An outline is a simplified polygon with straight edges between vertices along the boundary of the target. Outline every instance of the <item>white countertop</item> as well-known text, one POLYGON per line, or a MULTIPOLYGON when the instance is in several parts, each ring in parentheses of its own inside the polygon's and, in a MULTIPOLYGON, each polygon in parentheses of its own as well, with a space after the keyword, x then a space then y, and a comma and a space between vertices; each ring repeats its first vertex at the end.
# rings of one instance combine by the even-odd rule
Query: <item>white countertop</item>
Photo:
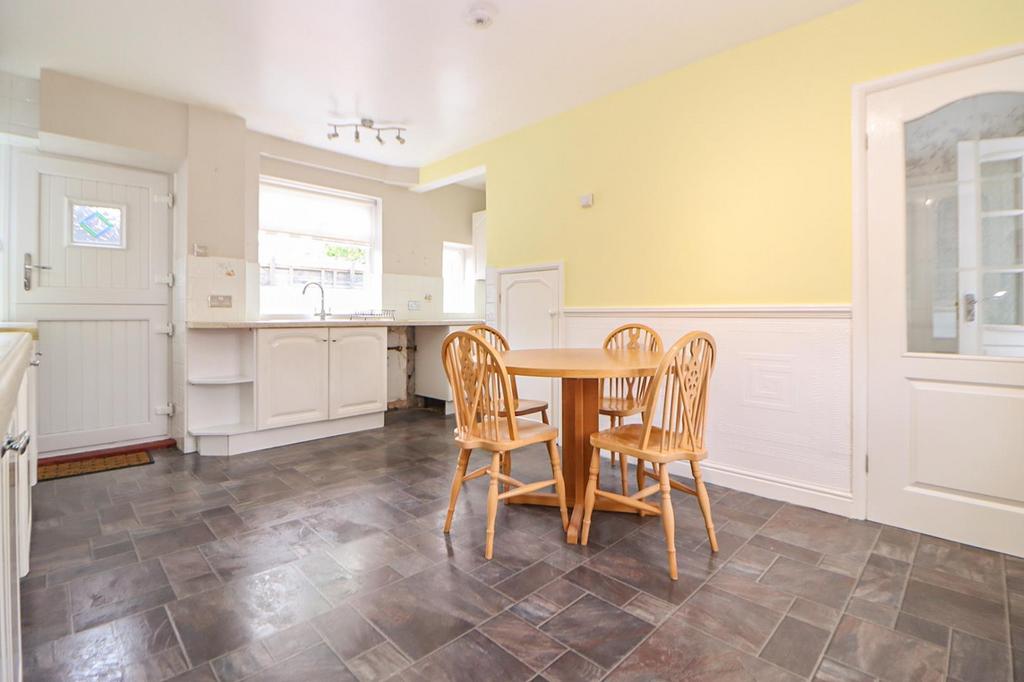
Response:
POLYGON ((30 333, 5 333, 0 335, 0 427, 5 430, 9 422, 18 398, 18 394, 22 378, 28 368, 31 355, 32 339, 30 333))
POLYGON ((196 321, 187 322, 186 326, 191 329, 299 328, 322 327, 389 327, 418 326, 466 326, 483 323, 478 319, 411 320, 366 320, 328 319, 323 321, 313 318, 309 319, 269 319, 259 320, 214 322, 196 321))

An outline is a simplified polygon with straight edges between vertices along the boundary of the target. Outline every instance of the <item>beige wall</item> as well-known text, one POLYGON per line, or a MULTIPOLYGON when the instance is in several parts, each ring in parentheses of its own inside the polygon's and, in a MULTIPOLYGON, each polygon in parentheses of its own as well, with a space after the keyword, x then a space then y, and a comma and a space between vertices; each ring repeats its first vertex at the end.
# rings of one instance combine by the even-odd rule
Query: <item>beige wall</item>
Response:
MULTIPOLYGON (((377 197, 382 200, 383 222, 383 273, 441 277, 441 242, 448 241, 471 243, 471 214, 486 207, 484 192, 456 185, 421 194, 411 192, 407 188, 331 170, 320 165, 308 165, 307 159, 321 151, 274 138, 275 154, 287 154, 297 161, 286 161, 280 158, 260 157, 254 175, 262 174, 377 197)), ((247 260, 256 261, 256 243, 254 237, 259 225, 254 222, 248 227, 251 232, 247 260)), ((266 136, 256 135, 257 143, 267 140, 266 136)), ((255 210, 249 210, 250 220, 255 220, 255 210)), ((254 183, 259 182, 256 177, 249 180, 254 183)))
POLYGON ((471 214, 484 208, 484 193, 457 185, 421 195, 406 189, 418 180, 418 170, 374 163, 246 130, 245 119, 229 114, 158 98, 46 69, 41 78, 40 133, 55 141, 49 151, 178 172, 177 198, 185 204, 187 250, 197 243, 211 256, 257 260, 258 202, 258 178, 261 173, 378 197, 383 201, 383 273, 441 277, 441 241, 471 242, 471 214))
POLYGON ((166 162, 171 168, 175 168, 186 158, 188 145, 188 107, 181 103, 142 94, 43 68, 40 81, 40 132, 97 143, 111 145, 150 154, 166 162))
POLYGON ((241 258, 245 256, 246 146, 247 132, 243 118, 190 105, 188 132, 188 231, 189 245, 196 243, 206 247, 207 256, 241 258))

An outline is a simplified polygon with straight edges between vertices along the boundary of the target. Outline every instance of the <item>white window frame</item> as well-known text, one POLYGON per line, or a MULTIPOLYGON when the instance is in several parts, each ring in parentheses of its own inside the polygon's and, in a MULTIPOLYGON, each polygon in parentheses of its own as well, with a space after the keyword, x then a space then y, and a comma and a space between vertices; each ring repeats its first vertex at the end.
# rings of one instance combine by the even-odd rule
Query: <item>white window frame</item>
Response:
POLYGON ((475 312, 475 290, 476 280, 475 275, 474 248, 472 244, 444 241, 442 245, 442 311, 446 314, 467 314, 475 312), (453 301, 449 294, 449 279, 445 275, 444 265, 445 255, 451 251, 460 252, 463 262, 463 279, 461 283, 459 295, 453 301))
MULTIPOLYGON (((340 238, 334 240, 341 243, 368 247, 370 251, 365 275, 367 290, 369 294, 367 308, 376 311, 382 307, 382 270, 383 222, 383 202, 381 198, 338 189, 326 186, 300 182, 271 175, 261 175, 259 179, 258 192, 265 185, 272 185, 287 189, 291 189, 368 202, 374 204, 374 215, 373 236, 368 243, 340 238)), ((293 313, 263 313, 262 302, 259 309, 261 319, 277 319, 307 316, 297 311, 293 313)), ((257 253, 260 235, 263 231, 257 216, 257 253)), ((346 314, 360 310, 340 311, 334 310, 333 314, 346 314)), ((301 269, 323 270, 323 267, 306 266, 301 269)), ((257 262, 257 273, 264 264, 257 262)), ((302 267, 294 264, 291 268, 302 267)), ((258 288, 262 290, 262 285, 258 283, 258 288)), ((318 238, 323 238, 317 235, 309 235, 318 238)))

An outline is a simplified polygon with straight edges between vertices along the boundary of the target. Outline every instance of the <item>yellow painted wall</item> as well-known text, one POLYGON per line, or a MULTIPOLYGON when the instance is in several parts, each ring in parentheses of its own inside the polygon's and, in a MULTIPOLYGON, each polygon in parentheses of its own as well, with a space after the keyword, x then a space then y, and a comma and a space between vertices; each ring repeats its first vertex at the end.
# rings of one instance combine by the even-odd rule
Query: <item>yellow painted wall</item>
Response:
POLYGON ((481 164, 487 166, 488 262, 498 267, 565 260, 567 306, 659 306, 733 304, 844 304, 851 299, 851 87, 855 84, 1024 40, 1024 0, 867 0, 851 7, 682 68, 494 140, 422 169, 420 182, 429 182, 481 164), (579 208, 578 195, 595 192, 595 207, 579 208), (643 129, 624 123, 636 117, 645 123, 643 129))

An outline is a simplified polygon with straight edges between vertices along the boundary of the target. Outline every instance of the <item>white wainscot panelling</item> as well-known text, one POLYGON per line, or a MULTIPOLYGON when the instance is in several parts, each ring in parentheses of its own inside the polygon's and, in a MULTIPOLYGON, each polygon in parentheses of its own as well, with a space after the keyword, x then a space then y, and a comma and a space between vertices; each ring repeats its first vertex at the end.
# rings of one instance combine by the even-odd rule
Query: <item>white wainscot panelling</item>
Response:
MULTIPOLYGON (((568 309, 565 315, 567 347, 599 347, 608 331, 626 322, 639 322, 657 329, 667 346, 689 331, 704 330, 714 335, 719 351, 710 394, 708 442, 709 456, 703 466, 709 481, 741 490, 849 516, 856 514, 853 502, 851 467, 851 327, 848 308, 786 308, 646 310, 568 309)), ((684 464, 679 473, 689 472, 684 464)))

